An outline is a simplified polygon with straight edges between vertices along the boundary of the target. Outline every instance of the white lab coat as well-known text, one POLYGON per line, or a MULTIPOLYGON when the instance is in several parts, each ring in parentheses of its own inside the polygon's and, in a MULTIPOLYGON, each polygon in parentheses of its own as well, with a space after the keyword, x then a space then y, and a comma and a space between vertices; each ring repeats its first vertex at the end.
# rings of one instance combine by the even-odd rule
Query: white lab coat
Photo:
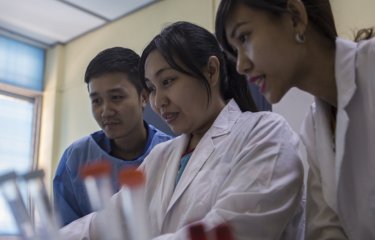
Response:
MULTIPOLYGON (((261 240, 274 239, 296 239, 295 233, 300 222, 296 214, 300 213, 301 194, 303 190, 303 168, 298 153, 298 137, 291 129, 284 119, 278 115, 270 112, 250 113, 242 113, 236 103, 232 99, 223 110, 201 140, 194 151, 176 187, 175 183, 177 171, 181 157, 185 150, 189 140, 188 135, 183 135, 172 140, 158 145, 154 148, 141 166, 147 177, 146 186, 146 201, 149 205, 150 223, 149 229, 155 240, 178 239, 188 239, 186 233, 187 225, 195 221, 199 221, 205 224, 207 230, 212 229, 219 224, 228 221, 233 229, 236 239, 257 239, 261 240)), ((90 228, 92 233, 96 229, 95 217, 91 215, 69 225, 62 231, 64 239, 94 239, 93 233, 89 237, 90 228)), ((120 198, 118 194, 113 197, 115 204, 120 204, 120 198)))
POLYGON ((345 239, 360 240, 375 239, 375 106, 375 39, 368 41, 364 41, 358 44, 338 38, 336 44, 336 62, 335 68, 338 96, 335 143, 330 125, 330 106, 319 99, 315 99, 315 103, 305 121, 302 133, 302 138, 307 150, 310 167, 308 181, 307 213, 306 230, 307 239, 345 239))

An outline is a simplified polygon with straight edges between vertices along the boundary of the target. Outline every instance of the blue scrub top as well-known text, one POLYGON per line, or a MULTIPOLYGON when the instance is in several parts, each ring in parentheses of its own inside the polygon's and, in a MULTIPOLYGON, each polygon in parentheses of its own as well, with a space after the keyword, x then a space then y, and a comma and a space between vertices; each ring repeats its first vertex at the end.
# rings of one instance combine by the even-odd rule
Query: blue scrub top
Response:
POLYGON ((148 137, 146 147, 141 155, 135 159, 129 160, 124 160, 111 156, 111 140, 107 137, 103 131, 94 132, 90 135, 76 141, 67 148, 63 154, 57 168, 53 183, 54 202, 55 208, 61 219, 61 224, 65 225, 92 212, 84 184, 80 176, 79 170, 82 166, 105 159, 109 161, 112 166, 111 181, 114 192, 119 191, 120 187, 118 180, 118 174, 121 169, 129 167, 135 167, 139 166, 155 145, 173 138, 149 124, 145 123, 148 131, 148 137))

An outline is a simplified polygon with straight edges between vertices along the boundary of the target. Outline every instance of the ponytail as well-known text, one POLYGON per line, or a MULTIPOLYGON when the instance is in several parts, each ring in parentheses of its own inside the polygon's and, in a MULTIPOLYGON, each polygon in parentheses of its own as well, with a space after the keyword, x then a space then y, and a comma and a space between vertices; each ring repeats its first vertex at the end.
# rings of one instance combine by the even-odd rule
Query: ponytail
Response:
POLYGON ((255 104, 249 87, 245 76, 241 75, 236 71, 236 67, 235 62, 229 59, 224 52, 224 63, 226 67, 226 72, 224 81, 223 88, 224 86, 223 95, 225 100, 234 99, 240 108, 242 112, 246 111, 257 112, 259 111, 255 104))

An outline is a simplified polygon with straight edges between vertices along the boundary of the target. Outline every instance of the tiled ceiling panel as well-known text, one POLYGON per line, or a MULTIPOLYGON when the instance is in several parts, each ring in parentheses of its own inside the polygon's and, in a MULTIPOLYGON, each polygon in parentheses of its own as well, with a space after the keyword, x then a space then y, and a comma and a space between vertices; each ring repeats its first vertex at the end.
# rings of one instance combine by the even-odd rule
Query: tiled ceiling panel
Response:
POLYGON ((7 35, 14 35, 18 37, 48 46, 51 46, 58 43, 66 43, 75 38, 83 34, 130 13, 157 0, 59 0, 0 0, 0 34, 7 35))

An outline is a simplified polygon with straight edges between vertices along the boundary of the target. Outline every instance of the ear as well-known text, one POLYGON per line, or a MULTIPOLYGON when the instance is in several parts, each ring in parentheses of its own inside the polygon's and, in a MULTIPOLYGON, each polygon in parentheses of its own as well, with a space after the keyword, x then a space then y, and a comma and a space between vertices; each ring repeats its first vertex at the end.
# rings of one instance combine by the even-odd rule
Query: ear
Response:
POLYGON ((289 11, 292 17, 292 22, 295 33, 297 33, 304 34, 306 30, 308 22, 308 17, 306 9, 304 3, 300 0, 288 0, 287 10, 289 11))
POLYGON ((219 59, 215 56, 210 56, 208 60, 207 66, 206 73, 207 78, 211 86, 215 86, 215 85, 219 84, 220 74, 220 63, 219 59))
POLYGON ((141 101, 143 110, 144 110, 144 109, 147 105, 149 97, 149 93, 144 89, 143 88, 140 94, 141 101))

